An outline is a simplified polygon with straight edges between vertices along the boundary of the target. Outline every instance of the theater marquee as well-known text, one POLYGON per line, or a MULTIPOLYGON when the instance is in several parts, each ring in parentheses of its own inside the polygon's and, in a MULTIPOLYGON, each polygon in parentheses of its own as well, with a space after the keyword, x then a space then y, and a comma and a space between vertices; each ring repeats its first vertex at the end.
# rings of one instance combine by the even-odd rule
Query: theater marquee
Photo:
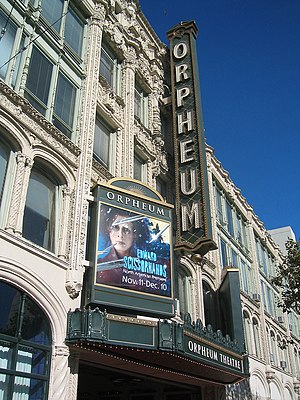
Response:
POLYGON ((194 22, 185 22, 178 25, 168 32, 168 37, 170 41, 173 120, 176 183, 176 204, 177 226, 175 248, 189 250, 203 255, 217 247, 211 238, 211 227, 206 164, 205 143, 201 106, 197 60, 195 47, 196 43, 197 28, 194 22))

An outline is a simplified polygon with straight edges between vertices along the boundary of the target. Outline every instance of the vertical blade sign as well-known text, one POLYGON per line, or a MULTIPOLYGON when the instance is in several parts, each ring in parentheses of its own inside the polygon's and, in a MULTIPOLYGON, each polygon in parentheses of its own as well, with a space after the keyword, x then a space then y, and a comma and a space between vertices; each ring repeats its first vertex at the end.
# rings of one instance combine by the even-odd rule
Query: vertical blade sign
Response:
POLYGON ((181 249, 204 255, 210 250, 215 249, 216 245, 211 238, 211 226, 205 148, 205 141, 202 117, 196 48, 197 27, 194 22, 185 22, 176 26, 167 33, 170 44, 173 121, 175 169, 177 226, 175 249, 181 249))

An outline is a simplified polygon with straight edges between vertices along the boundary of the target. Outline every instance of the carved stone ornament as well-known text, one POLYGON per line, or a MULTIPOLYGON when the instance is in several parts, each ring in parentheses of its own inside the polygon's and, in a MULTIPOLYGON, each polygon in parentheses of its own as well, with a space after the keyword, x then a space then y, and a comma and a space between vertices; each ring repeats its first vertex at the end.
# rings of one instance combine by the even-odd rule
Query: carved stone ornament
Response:
POLYGON ((73 282, 68 281, 67 283, 66 281, 66 289, 69 295, 72 299, 74 299, 78 297, 81 291, 82 287, 82 283, 80 282, 73 281, 73 282))

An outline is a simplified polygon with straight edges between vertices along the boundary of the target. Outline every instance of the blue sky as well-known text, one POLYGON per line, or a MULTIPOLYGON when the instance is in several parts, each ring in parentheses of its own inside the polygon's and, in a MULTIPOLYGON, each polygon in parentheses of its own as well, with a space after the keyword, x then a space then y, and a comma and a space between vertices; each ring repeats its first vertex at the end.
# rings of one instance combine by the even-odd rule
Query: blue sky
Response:
POLYGON ((300 239, 300 56, 300 0, 139 0, 145 15, 162 41, 167 44, 166 32, 182 21, 194 20, 199 30, 197 43, 202 101, 207 143, 215 149, 215 154, 267 229, 272 229, 289 225, 293 228, 297 238, 300 239))

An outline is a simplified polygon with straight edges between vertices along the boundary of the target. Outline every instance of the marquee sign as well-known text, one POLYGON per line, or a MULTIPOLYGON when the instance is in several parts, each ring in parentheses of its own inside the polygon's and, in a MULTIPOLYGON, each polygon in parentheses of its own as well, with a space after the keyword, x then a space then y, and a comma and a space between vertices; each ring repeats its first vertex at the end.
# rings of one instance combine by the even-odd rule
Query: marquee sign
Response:
POLYGON ((198 70, 195 48, 197 29, 193 21, 179 24, 167 33, 170 43, 173 118, 176 189, 176 205, 177 227, 175 248, 189 250, 203 255, 216 247, 211 238, 211 228, 206 164, 205 143, 200 97, 198 70))
POLYGON ((94 304, 104 304, 120 308, 135 309, 153 314, 174 315, 173 299, 172 270, 172 237, 171 216, 172 206, 162 201, 158 194, 138 181, 122 179, 113 179, 109 185, 100 185, 95 189, 96 206, 92 218, 94 225, 93 234, 92 256, 94 263, 93 274, 90 274, 90 284, 92 288, 87 301, 94 304))
POLYGON ((238 372, 242 373, 244 368, 242 356, 235 353, 230 354, 225 352, 224 349, 219 348, 215 347, 211 344, 201 342, 194 338, 184 335, 184 349, 187 354, 196 359, 200 361, 205 361, 211 364, 214 364, 237 371, 238 372))

